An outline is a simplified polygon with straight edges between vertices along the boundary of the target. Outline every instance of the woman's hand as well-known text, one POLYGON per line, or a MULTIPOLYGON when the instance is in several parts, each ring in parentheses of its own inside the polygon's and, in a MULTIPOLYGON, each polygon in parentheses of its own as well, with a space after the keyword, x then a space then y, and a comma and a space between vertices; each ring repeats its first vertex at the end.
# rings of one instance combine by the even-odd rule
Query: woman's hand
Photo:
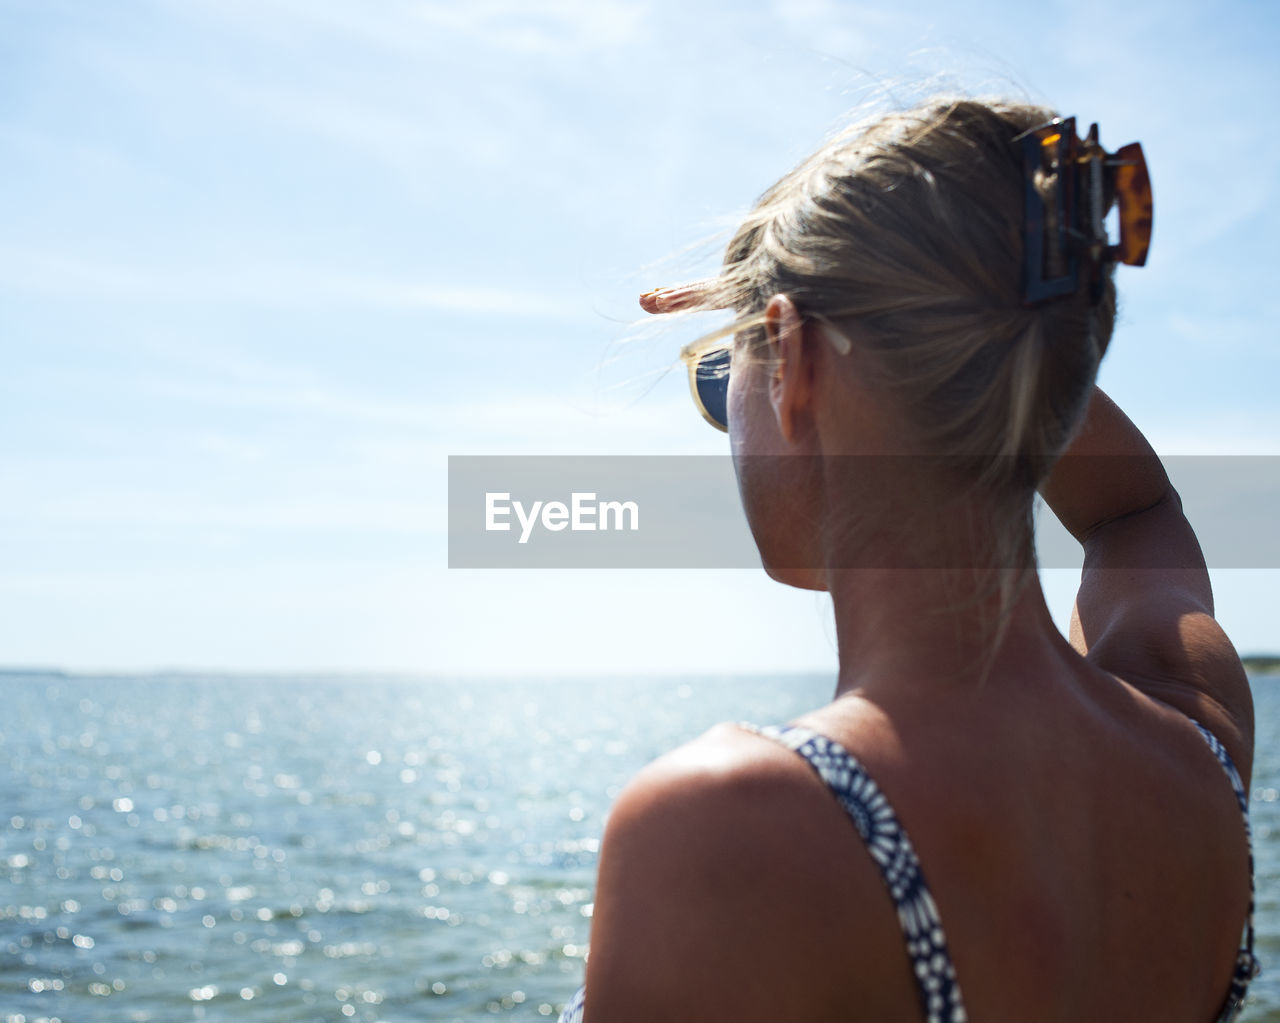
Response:
POLYGON ((639 298, 640 305, 647 312, 653 314, 662 314, 682 311, 693 308, 711 308, 703 305, 708 292, 716 282, 715 277, 668 288, 661 287, 642 294, 639 298))

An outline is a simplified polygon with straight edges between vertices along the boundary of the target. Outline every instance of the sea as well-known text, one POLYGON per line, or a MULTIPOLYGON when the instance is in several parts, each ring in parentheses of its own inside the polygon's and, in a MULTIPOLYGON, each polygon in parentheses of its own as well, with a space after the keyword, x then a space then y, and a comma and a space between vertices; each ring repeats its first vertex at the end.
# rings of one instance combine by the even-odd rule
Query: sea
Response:
MULTIPOLYGON (((600 834, 610 805, 628 779, 657 755, 723 720, 783 721, 830 698, 831 678, 760 676, 495 680, 390 677, 98 676, 8 672, 0 681, 0 1023, 168 1023, 172 1021, 367 1023, 555 1018, 583 979, 600 834)), ((1280 678, 1253 677, 1258 724, 1252 807, 1258 889, 1257 950, 1264 963, 1243 1020, 1280 1021, 1280 678)))

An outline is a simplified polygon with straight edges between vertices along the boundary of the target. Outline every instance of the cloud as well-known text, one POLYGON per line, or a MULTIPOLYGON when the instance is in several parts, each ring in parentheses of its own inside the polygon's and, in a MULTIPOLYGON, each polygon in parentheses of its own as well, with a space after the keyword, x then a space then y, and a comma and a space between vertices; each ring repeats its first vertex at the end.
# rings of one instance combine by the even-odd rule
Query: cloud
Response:
POLYGON ((11 534, 46 536, 68 526, 92 529, 98 535, 118 535, 122 528, 133 534, 149 534, 160 528, 331 532, 344 531, 375 534, 443 534, 446 522, 441 501, 397 501, 378 494, 365 499, 338 499, 320 493, 264 498, 260 494, 220 495, 179 494, 161 490, 150 492, 102 491, 48 498, 23 507, 22 521, 9 527, 11 534))
POLYGON ((862 61, 873 55, 874 36, 883 36, 886 31, 902 26, 910 16, 901 10, 891 13, 870 10, 864 5, 853 7, 841 5, 834 0, 776 0, 771 6, 771 14, 776 21, 794 36, 809 43, 824 53, 840 55, 843 59, 862 61))
POLYGON ((427 311, 555 322, 594 322, 594 317, 578 303, 566 301, 565 297, 496 286, 431 282, 365 275, 332 268, 271 264, 184 268, 131 265, 114 260, 102 261, 49 251, 0 246, 0 288, 63 297, 97 298, 114 301, 199 301, 307 309, 341 307, 391 311, 427 311))
POLYGON ((1262 324, 1275 322, 1274 310, 1275 304, 1270 298, 1261 296, 1256 307, 1248 311, 1226 312, 1212 308, 1192 308, 1170 312, 1166 321, 1172 333, 1195 344, 1209 357, 1221 358, 1229 353, 1249 353, 1274 362, 1275 358, 1273 335, 1262 324))
POLYGON ((122 153, 79 139, 13 124, 0 124, 0 147, 10 150, 21 159, 27 159, 44 166, 73 167, 86 174, 99 175, 138 174, 136 163, 126 159, 122 153))
POLYGON ((562 55, 634 44, 645 27, 646 5, 612 0, 544 0, 533 6, 525 0, 474 0, 469 3, 424 3, 410 8, 411 16, 430 26, 448 28, 501 49, 550 55, 562 55))
POLYGON ((466 3, 412 0, 385 0, 373 5, 327 0, 216 0, 172 0, 168 5, 175 14, 189 15, 195 12, 248 31, 280 36, 280 26, 287 25, 291 33, 307 29, 341 38, 348 45, 354 40, 374 49, 403 53, 440 52, 442 41, 461 38, 478 47, 517 53, 563 56, 633 44, 646 30, 648 5, 624 0, 543 0, 535 5, 519 0, 472 0, 466 3))
POLYGON ((241 376, 223 384, 197 376, 137 376, 129 383, 133 394, 171 399, 186 407, 197 405, 282 412, 316 425, 326 422, 373 428, 371 432, 349 437, 349 446, 358 447, 362 460, 386 458, 423 464, 434 459, 443 469, 443 459, 450 454, 623 454, 712 454, 725 452, 724 436, 703 426, 679 381, 673 397, 655 394, 638 401, 577 400, 555 395, 500 395, 471 399, 416 401, 345 387, 333 381, 322 382, 274 371, 270 383, 250 382, 241 376))
POLYGON ((432 157, 448 150, 447 133, 441 132, 439 120, 434 116, 429 119, 420 111, 397 111, 388 103, 358 102, 347 96, 294 91, 275 83, 250 82, 228 76, 214 76, 202 82, 205 87, 254 117, 265 117, 296 131, 316 136, 401 171, 430 167, 432 157))

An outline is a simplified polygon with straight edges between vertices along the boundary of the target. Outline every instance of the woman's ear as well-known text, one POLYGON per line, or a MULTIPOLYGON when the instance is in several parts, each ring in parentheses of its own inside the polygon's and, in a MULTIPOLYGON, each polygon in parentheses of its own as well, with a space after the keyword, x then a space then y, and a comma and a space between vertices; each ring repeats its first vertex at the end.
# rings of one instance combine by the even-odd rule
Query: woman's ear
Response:
POLYGON ((789 295, 777 294, 770 299, 765 309, 765 328, 772 368, 769 380, 770 401, 782 437, 789 442, 794 440, 802 418, 808 413, 813 391, 813 367, 811 353, 804 346, 804 320, 789 295))

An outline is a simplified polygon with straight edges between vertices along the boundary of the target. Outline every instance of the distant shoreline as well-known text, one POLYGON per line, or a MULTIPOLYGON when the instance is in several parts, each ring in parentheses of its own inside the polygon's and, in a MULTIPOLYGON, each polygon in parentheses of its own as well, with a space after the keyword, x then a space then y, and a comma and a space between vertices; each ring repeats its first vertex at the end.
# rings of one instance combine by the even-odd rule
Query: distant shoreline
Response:
MULTIPOLYGON (((322 671, 312 670, 282 671, 175 669, 124 671, 100 670, 71 670, 53 667, 37 666, 28 667, 0 665, 0 680, 17 677, 57 679, 100 678, 187 680, 230 678, 276 678, 289 680, 332 681, 366 680, 375 678, 386 681, 423 681, 435 678, 454 680, 491 678, 495 680, 518 680, 518 676, 499 675, 474 677, 452 674, 434 676, 429 673, 406 671, 322 671)), ((1280 653, 1241 655, 1241 661, 1246 672, 1252 675, 1280 675, 1280 653)), ((810 676, 815 672, 780 672, 767 674, 788 675, 792 674, 810 676)), ((544 677, 554 678, 569 677, 553 675, 528 675, 529 679, 544 677)), ((701 673, 694 672, 680 677, 697 678, 701 673)), ((661 678, 650 673, 639 673, 647 677, 661 678)), ((584 677, 597 678, 602 676, 587 673, 584 677)), ((747 675, 756 673, 745 672, 738 674, 747 675)))

